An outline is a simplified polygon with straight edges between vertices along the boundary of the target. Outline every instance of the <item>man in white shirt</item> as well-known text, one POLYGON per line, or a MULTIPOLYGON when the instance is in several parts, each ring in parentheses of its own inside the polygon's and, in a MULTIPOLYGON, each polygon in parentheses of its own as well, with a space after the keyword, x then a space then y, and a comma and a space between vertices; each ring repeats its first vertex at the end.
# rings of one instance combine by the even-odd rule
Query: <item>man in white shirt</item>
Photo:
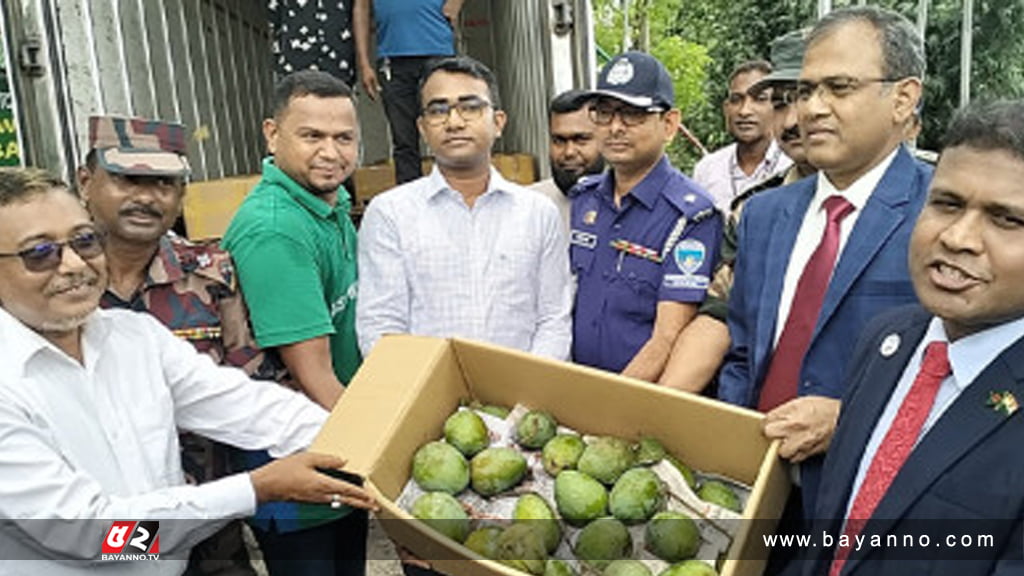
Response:
POLYGON ((357 300, 356 325, 361 351, 367 355, 381 336, 398 333, 477 339, 557 359, 569 358, 571 293, 567 242, 564 225, 555 206, 540 194, 506 181, 491 165, 491 147, 506 123, 493 74, 479 62, 466 57, 454 57, 432 62, 422 84, 419 130, 435 155, 436 164, 431 174, 374 197, 364 216, 359 235, 360 294, 357 300))
POLYGON ((548 109, 549 127, 549 158, 552 177, 534 184, 530 188, 541 192, 551 199, 559 209, 568 234, 572 200, 570 192, 580 179, 586 176, 603 172, 605 163, 600 151, 600 143, 597 137, 598 126, 591 120, 589 111, 591 98, 588 93, 576 90, 569 90, 558 95, 551 102, 548 109))
POLYGON ((773 71, 772 64, 762 60, 743 62, 733 70, 729 79, 729 92, 723 104, 723 112, 727 130, 736 141, 703 157, 694 167, 693 179, 713 197, 716 207, 728 214, 732 200, 748 189, 788 169, 792 163, 776 143, 772 128, 773 111, 770 91, 754 91, 750 89, 773 71))
MULTIPOLYGON (((0 338, 5 353, 0 369, 0 515, 0 574, 76 574, 84 571, 123 574, 181 574, 190 548, 231 519, 251 515, 259 501, 288 500, 373 509, 376 504, 361 488, 318 472, 316 468, 339 469, 345 462, 335 457, 299 452, 310 443, 328 414, 300 395, 268 382, 250 381, 241 370, 219 367, 146 314, 96 309, 108 282, 102 237, 77 199, 60 181, 35 169, 0 169, 0 302, 0 338), (266 449, 283 458, 253 471, 195 486, 185 485, 178 447, 178 428, 246 449, 266 449), (160 562, 102 559, 101 544, 124 543, 124 538, 103 539, 114 521, 155 521, 144 553, 159 550, 160 562)), ((126 546, 125 556, 139 551, 126 546)))

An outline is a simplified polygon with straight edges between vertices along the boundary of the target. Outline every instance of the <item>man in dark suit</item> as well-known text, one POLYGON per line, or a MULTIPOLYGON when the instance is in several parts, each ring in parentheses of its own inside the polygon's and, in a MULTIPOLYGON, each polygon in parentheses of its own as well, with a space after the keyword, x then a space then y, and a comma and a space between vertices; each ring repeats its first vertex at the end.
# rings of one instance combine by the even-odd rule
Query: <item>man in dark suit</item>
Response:
MULTIPOLYGON (((905 256, 912 226, 926 193, 932 170, 914 159, 902 144, 905 130, 921 97, 925 50, 913 25, 902 16, 876 7, 863 6, 834 11, 817 23, 809 36, 797 92, 797 110, 808 161, 821 169, 818 176, 757 195, 748 202, 739 225, 739 244, 728 316, 732 345, 720 378, 719 398, 766 412, 765 434, 782 440, 780 455, 801 464, 804 512, 812 510, 823 450, 835 427, 847 358, 863 326, 879 312, 914 301, 905 256)), ((798 508, 789 515, 800 517, 798 508)))
POLYGON ((1024 205, 1024 100, 977 107, 962 112, 952 123, 928 198, 911 237, 909 263, 914 288, 923 306, 902 307, 876 319, 865 332, 857 347, 838 427, 824 467, 813 534, 829 533, 855 543, 851 546, 808 548, 812 562, 804 566, 807 574, 877 575, 968 575, 1024 573, 1024 458, 1020 457, 1024 426, 1017 399, 1024 396, 1024 205), (993 538, 972 549, 959 544, 967 532, 993 538), (880 543, 914 541, 918 549, 869 544, 877 534, 880 543), (922 534, 930 534, 930 547, 921 550, 922 534))

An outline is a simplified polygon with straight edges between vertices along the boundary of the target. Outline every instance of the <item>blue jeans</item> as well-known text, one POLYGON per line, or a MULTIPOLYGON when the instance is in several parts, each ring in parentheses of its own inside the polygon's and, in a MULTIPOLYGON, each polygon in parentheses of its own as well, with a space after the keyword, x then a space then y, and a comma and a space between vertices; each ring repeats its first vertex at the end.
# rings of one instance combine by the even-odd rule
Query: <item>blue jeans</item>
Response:
POLYGON ((366 576, 366 545, 368 526, 367 512, 360 510, 355 510, 341 519, 308 529, 284 533, 277 532, 273 527, 268 532, 253 526, 253 532, 260 546, 270 576, 366 576))

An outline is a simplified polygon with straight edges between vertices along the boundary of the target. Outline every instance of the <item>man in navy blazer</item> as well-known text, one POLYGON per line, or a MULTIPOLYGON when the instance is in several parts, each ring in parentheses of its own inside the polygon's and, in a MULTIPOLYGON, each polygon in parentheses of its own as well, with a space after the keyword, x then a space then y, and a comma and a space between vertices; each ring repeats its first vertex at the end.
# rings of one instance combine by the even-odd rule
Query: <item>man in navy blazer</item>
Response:
POLYGON ((962 576, 1024 573, 1024 460, 1020 452, 1024 437, 1024 414, 1019 414, 1018 399, 1024 396, 1024 223, 1024 100, 977 107, 961 112, 951 125, 930 193, 911 237, 909 265, 914 287, 924 309, 914 305, 891 311, 872 322, 852 356, 849 386, 823 472, 813 535, 862 536, 861 547, 808 547, 810 562, 801 566, 806 574, 897 576, 916 574, 962 576), (945 349, 948 362, 935 379, 934 400, 925 395, 919 372, 935 342, 945 349), (885 482, 878 462, 889 461, 899 442, 890 442, 901 429, 912 448, 885 482), (921 410, 922 426, 907 430, 900 423, 909 405, 921 410), (962 546, 963 536, 971 536, 972 546, 962 546), (886 545, 914 541, 915 547, 886 545), (922 535, 930 536, 924 549, 922 535))
POLYGON ((767 436, 782 439, 780 454, 793 462, 802 462, 803 511, 812 511, 823 450, 834 429, 843 390, 842 379, 852 347, 865 324, 879 312, 915 301, 907 270, 906 251, 913 222, 923 203, 932 169, 916 161, 902 144, 905 125, 910 121, 921 96, 925 48, 913 25, 900 15, 875 7, 864 6, 833 11, 816 24, 809 36, 797 92, 797 112, 809 162, 821 169, 820 174, 751 198, 740 221, 734 286, 730 298, 728 322, 732 345, 719 378, 719 398, 738 405, 759 408, 767 413, 764 430, 767 436), (838 246, 831 274, 818 287, 800 292, 799 279, 828 228, 824 206, 836 195, 851 205, 849 215, 838 224, 838 246), (800 320, 807 324, 803 350, 784 356, 775 355, 788 323, 800 320), (774 359, 776 371, 788 368, 788 376, 775 378, 783 399, 765 403, 765 383, 774 359), (806 311, 808 295, 823 294, 817 310, 806 311))

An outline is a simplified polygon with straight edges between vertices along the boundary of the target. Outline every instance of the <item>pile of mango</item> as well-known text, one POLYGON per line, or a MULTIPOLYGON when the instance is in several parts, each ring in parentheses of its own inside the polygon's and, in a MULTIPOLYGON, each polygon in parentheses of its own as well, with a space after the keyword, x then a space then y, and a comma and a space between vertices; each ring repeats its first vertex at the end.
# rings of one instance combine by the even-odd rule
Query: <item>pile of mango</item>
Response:
MULTIPOLYGON (((643 548, 670 565, 657 576, 704 576, 717 574, 709 564, 694 559, 702 542, 696 521, 680 512, 666 510, 668 495, 663 481, 648 467, 665 459, 675 466, 700 498, 739 513, 740 499, 728 485, 710 479, 697 487, 694 472, 668 453, 657 439, 646 437, 635 443, 609 436, 592 438, 589 442, 576 433, 558 433, 558 424, 548 412, 528 411, 515 425, 515 440, 519 447, 491 446, 487 426, 476 410, 464 409, 451 414, 444 425, 444 439, 424 444, 414 455, 412 477, 424 494, 414 501, 410 511, 413 516, 480 555, 537 576, 568 576, 577 574, 570 563, 553 557, 571 526, 578 533, 570 547, 583 571, 602 576, 653 576, 647 565, 633 557, 634 545, 629 526, 643 525, 643 548), (544 472, 554 478, 554 503, 537 493, 529 492, 519 495, 510 520, 499 524, 479 522, 478 528, 456 496, 468 488, 483 497, 505 497, 526 479, 530 469, 523 451, 539 451, 544 472)), ((499 407, 474 406, 481 411, 503 418, 508 411, 499 407)))

